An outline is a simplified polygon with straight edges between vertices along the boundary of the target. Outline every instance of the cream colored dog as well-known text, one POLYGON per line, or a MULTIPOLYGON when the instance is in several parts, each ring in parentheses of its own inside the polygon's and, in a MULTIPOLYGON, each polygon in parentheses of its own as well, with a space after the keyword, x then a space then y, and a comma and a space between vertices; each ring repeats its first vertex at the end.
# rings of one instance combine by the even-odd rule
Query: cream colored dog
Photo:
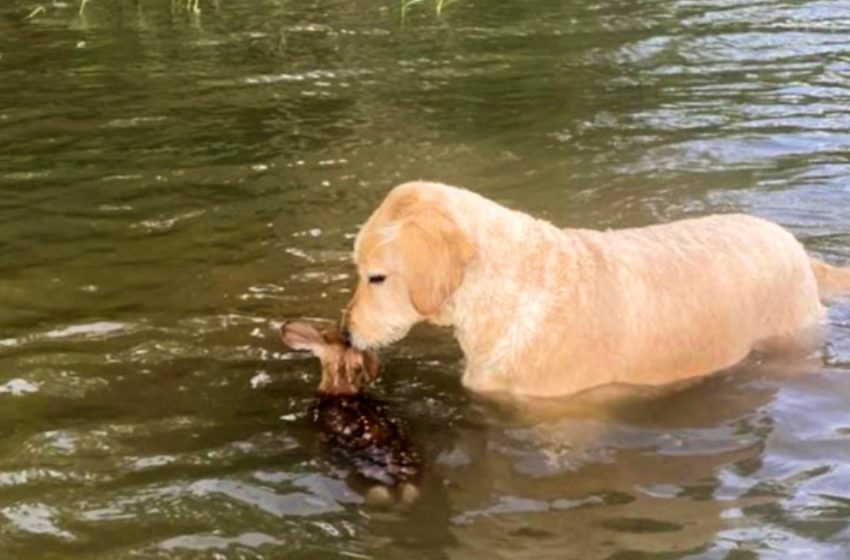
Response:
POLYGON ((819 297, 850 290, 850 269, 835 268, 810 258, 801 245, 788 231, 768 221, 744 215, 718 215, 641 228, 607 231, 557 228, 550 223, 504 207, 466 190, 434 183, 414 182, 394 188, 360 231, 355 243, 355 258, 360 280, 345 317, 353 345, 364 350, 399 340, 420 320, 453 327, 467 361, 462 383, 473 390, 535 396, 566 395, 608 383, 661 385, 710 373, 742 361, 758 343, 794 336, 818 326, 824 311, 819 297))

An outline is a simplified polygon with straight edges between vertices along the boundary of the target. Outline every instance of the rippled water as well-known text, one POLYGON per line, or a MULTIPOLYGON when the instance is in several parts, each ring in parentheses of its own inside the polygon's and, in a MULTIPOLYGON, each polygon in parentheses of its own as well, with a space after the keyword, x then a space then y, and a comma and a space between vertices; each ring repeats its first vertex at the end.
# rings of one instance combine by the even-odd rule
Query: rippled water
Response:
POLYGON ((396 2, 202 0, 200 14, 187 14, 178 0, 90 0, 81 16, 76 3, 11 0, 0 7, 0 527, 0 556, 17 559, 80 558, 617 558, 846 558, 850 539, 850 302, 832 305, 828 343, 811 365, 752 362, 679 394, 603 407, 537 408, 531 416, 472 396, 459 387, 460 355, 448 333, 425 327, 386 352, 378 396, 409 423, 425 454, 428 470, 420 503, 405 512, 368 509, 341 469, 321 453, 305 413, 317 381, 317 362, 284 351, 270 327, 282 317, 337 317, 351 290, 350 245, 357 228, 392 184, 422 177, 461 185, 564 225, 608 227, 642 224, 719 211, 745 211, 773 219, 795 231, 813 252, 837 263, 850 261, 850 4, 836 1, 650 0, 508 1, 458 0, 437 19, 430 4, 416 5, 402 24, 396 2))

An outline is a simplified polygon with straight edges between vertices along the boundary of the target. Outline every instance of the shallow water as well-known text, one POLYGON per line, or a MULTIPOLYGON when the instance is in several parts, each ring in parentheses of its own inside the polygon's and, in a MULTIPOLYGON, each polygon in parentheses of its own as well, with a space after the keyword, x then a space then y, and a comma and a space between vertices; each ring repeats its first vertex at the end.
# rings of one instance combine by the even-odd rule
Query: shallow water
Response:
POLYGON ((407 420, 429 464, 421 501, 406 512, 366 508, 342 471, 321 454, 305 414, 317 381, 318 363, 284 350, 270 327, 282 317, 337 317, 351 290, 350 248, 356 229, 393 183, 422 177, 460 185, 560 224, 601 228, 644 224, 713 212, 745 211, 773 219, 793 230, 814 253, 836 262, 850 262, 850 4, 837 1, 595 0, 457 1, 438 19, 430 5, 415 5, 402 25, 396 2, 203 0, 197 16, 166 0, 90 0, 81 16, 71 2, 39 2, 14 0, 0 6, 0 480, 0 557, 25 560, 56 558, 584 558, 847 558, 850 530, 850 302, 833 304, 825 350, 802 375, 787 364, 754 362, 678 394, 648 401, 628 400, 611 409, 539 415, 533 422, 467 393, 459 386, 460 355, 447 332, 423 327, 384 354, 384 375, 375 393, 407 420))

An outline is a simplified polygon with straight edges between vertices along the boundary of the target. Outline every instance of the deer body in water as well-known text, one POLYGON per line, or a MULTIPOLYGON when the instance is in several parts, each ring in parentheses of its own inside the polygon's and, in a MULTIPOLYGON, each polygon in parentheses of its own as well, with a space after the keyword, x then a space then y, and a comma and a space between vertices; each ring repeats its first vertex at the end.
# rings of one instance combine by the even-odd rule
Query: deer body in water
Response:
POLYGON ((422 470, 421 457, 400 421, 390 417, 380 403, 362 394, 362 390, 377 377, 378 363, 374 353, 351 348, 336 329, 319 331, 309 324, 301 322, 288 322, 281 327, 281 336, 285 344, 293 349, 310 351, 320 359, 322 371, 317 398, 311 409, 311 415, 325 445, 366 480, 376 484, 367 494, 367 501, 385 503, 397 500, 407 504, 418 498, 417 482, 422 470))

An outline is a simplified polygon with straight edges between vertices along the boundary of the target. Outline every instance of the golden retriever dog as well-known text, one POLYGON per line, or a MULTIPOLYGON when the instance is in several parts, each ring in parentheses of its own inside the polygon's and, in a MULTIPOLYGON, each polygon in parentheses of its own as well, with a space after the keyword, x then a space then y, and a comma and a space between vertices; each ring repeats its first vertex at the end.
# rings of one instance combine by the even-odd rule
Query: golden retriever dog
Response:
POLYGON ((463 384, 474 391, 533 396, 563 396, 610 383, 663 385, 708 374, 737 364, 762 342, 792 338, 818 327, 825 311, 819 298, 850 291, 850 271, 813 260, 790 233, 774 223, 746 215, 717 215, 640 228, 605 231, 563 228, 502 206, 468 190, 435 183, 411 182, 395 187, 363 226, 355 241, 354 258, 360 279, 345 316, 345 327, 355 348, 370 349, 397 341, 421 320, 452 327, 466 358, 463 384))

